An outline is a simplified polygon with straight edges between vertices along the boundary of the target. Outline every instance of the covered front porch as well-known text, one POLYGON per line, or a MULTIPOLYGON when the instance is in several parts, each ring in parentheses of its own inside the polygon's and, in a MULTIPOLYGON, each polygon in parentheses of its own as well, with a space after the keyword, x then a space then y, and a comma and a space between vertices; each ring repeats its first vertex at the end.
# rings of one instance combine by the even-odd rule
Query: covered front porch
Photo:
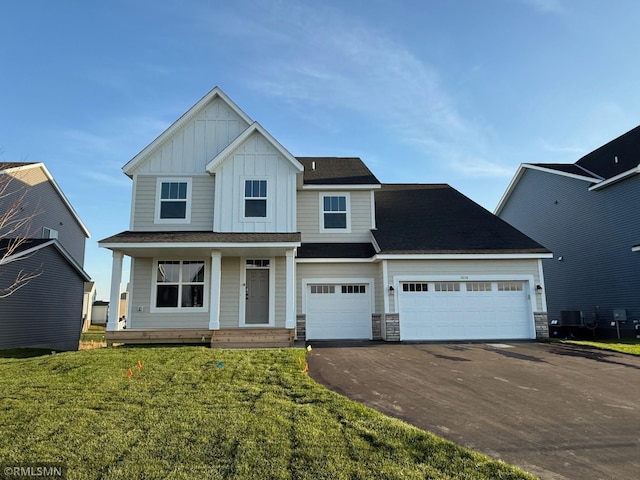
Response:
POLYGON ((125 232, 100 242, 101 246, 112 250, 111 305, 117 304, 119 299, 124 256, 131 257, 131 269, 129 282, 130 298, 126 318, 118 318, 117 309, 110 309, 105 337, 108 344, 129 343, 205 343, 217 347, 282 347, 291 345, 295 333, 295 253, 299 243, 300 234, 218 234, 210 232, 125 232))

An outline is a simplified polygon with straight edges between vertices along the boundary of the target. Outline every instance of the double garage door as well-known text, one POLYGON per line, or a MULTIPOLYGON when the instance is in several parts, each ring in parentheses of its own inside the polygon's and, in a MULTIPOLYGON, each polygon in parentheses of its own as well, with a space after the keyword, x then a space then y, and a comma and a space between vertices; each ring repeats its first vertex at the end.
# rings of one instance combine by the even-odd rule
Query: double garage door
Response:
POLYGON ((519 281, 485 281, 463 282, 437 281, 400 282, 398 296, 401 340, 465 340, 498 339, 526 339, 535 338, 527 282, 519 281))
POLYGON ((307 285, 306 290, 306 338, 311 340, 332 339, 372 339, 371 292, 369 283, 319 283, 307 285))

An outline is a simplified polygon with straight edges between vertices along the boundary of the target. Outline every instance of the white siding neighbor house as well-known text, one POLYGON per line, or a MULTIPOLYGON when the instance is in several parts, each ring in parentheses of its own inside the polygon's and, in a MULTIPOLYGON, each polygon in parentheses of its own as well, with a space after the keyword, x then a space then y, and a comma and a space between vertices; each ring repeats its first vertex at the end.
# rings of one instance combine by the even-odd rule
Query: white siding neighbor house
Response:
POLYGON ((128 312, 123 322, 110 311, 107 342, 204 342, 227 346, 283 346, 299 340, 341 339, 430 340, 527 339, 546 335, 546 310, 541 260, 551 255, 549 251, 445 184, 382 185, 360 158, 295 157, 216 87, 122 168, 133 181, 130 229, 98 242, 113 252, 111 304, 117 304, 124 256, 131 257, 128 312))

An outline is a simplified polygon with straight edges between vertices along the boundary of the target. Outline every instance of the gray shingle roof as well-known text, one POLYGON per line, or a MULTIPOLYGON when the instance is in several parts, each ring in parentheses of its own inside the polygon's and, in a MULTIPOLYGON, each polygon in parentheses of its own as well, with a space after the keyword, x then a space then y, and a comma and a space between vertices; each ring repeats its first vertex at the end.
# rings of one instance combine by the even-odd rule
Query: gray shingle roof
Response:
POLYGON ((301 240, 301 233, 220 233, 208 231, 195 231, 151 232, 125 231, 99 241, 101 244, 124 243, 226 243, 299 243, 301 240))
POLYGON ((577 161, 576 164, 606 179, 610 178, 637 167, 640 162, 640 125, 586 155, 577 161))
POLYGON ((360 158, 326 157, 295 157, 305 168, 303 176, 304 180, 304 184, 311 185, 380 185, 378 180, 360 158))
POLYGON ((297 258, 372 258, 375 254, 375 249, 371 243, 303 243, 298 249, 297 254, 297 258))
POLYGON ((577 175, 585 177, 590 177, 598 181, 601 177, 598 176, 575 164, 567 164, 545 163, 536 163, 531 165, 537 166, 566 173, 577 175))
POLYGON ((382 253, 403 254, 418 254, 509 253, 550 253, 547 249, 448 185, 444 184, 383 184, 381 190, 375 192, 377 230, 373 233, 382 253))

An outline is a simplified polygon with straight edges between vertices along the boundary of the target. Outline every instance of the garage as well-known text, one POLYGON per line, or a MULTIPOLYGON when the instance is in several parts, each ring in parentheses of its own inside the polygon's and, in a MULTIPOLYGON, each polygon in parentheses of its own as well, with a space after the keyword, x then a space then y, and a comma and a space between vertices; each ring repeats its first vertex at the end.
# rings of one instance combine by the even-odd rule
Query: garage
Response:
POLYGON ((399 283, 398 293, 401 340, 464 340, 497 339, 527 339, 536 338, 529 298, 529 282, 518 280, 505 281, 408 281, 399 283))
POLYGON ((335 339, 372 339, 371 283, 311 283, 306 286, 306 338, 310 340, 335 339))

